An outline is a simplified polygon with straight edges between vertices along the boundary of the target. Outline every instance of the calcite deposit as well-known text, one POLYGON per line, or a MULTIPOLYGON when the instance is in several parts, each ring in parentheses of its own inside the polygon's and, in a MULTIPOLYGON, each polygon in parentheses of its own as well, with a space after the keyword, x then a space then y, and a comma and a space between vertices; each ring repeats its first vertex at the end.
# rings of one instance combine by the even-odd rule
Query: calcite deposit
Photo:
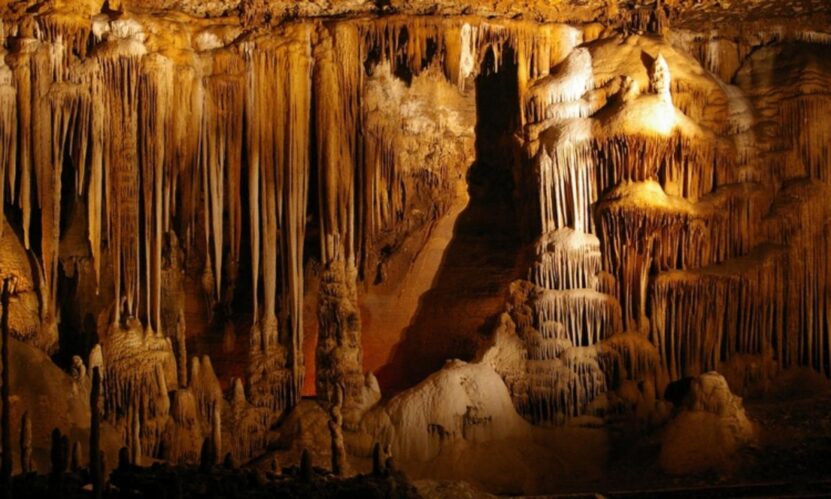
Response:
MULTIPOLYGON (((593 0, 511 1, 379 0, 0 0, 0 280, 3 286, 2 479, 11 491, 11 473, 25 477, 50 470, 52 487, 72 472, 99 497, 113 492, 107 477, 118 461, 117 483, 139 478, 129 472, 160 460, 179 466, 238 479, 229 469, 286 459, 306 463, 282 479, 277 465, 267 479, 277 489, 326 479, 330 491, 376 462, 374 475, 435 480, 465 480, 492 493, 525 494, 580 490, 601 482, 609 459, 659 436, 663 444, 643 467, 676 474, 740 470, 738 450, 758 441, 740 396, 767 397, 798 369, 831 376, 831 13, 825 0, 593 0), (673 396, 686 382, 692 388, 686 399, 673 396)), ((443 490, 430 481, 419 490, 443 490)))

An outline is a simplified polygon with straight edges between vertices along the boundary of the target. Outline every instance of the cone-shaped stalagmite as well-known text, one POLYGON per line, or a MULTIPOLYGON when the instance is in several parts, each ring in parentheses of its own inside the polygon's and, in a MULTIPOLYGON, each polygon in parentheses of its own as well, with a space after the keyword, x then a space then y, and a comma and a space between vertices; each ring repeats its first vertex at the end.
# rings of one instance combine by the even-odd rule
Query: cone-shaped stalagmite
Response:
POLYGON ((13 279, 7 278, 2 282, 2 315, 0 327, 0 334, 2 334, 2 345, 0 345, 0 362, 2 362, 2 376, 0 380, 0 402, 2 406, 2 413, 0 417, 0 436, 2 444, 2 461, 0 461, 0 481, 2 485, 4 497, 11 498, 11 477, 13 465, 11 427, 10 369, 10 337, 9 312, 10 296, 14 291, 15 283, 13 279))
POLYGON ((343 435, 343 416, 342 412, 343 404, 343 387, 340 385, 336 385, 334 396, 330 407, 328 424, 331 438, 332 472, 337 476, 341 476, 346 472, 347 464, 346 459, 347 459, 343 435))
POLYGON ((89 463, 90 475, 92 483, 93 495, 97 498, 102 497, 103 491, 103 467, 101 462, 100 439, 100 435, 101 415, 100 411, 101 403, 101 373, 99 365, 92 368, 92 381, 89 404, 91 417, 90 430, 89 455, 89 463))
POLYGON ((20 457, 21 473, 26 474, 35 471, 32 452, 32 429, 31 418, 26 411, 21 418, 20 435, 20 457))

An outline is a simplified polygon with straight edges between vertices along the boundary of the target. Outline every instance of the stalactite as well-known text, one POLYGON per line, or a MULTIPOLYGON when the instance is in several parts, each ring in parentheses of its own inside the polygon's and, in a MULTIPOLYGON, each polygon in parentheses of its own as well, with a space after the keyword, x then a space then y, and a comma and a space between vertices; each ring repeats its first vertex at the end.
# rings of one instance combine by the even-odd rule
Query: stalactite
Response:
MULTIPOLYGON (((162 195, 163 186, 166 182, 164 165, 167 152, 171 111, 170 104, 173 82, 173 70, 171 62, 165 58, 154 55, 143 58, 137 98, 143 103, 139 110, 139 139, 138 144, 141 162, 142 207, 142 225, 144 229, 144 281, 146 312, 146 326, 151 330, 162 331, 161 309, 163 222, 162 195)), ((163 331, 171 335, 174 331, 163 331)))
POLYGON ((550 289, 594 288, 597 276, 601 266, 601 258, 599 241, 594 236, 578 232, 569 228, 565 228, 542 235, 536 245, 536 261, 529 271, 529 280, 538 286, 550 289))
POLYGON ((737 353, 762 353, 767 345, 782 345, 784 297, 782 286, 777 277, 782 265, 782 249, 775 247, 761 247, 748 256, 694 271, 673 271, 661 274, 656 278, 651 295, 651 341, 656 345, 671 379, 697 374, 718 368, 719 364, 737 353))
POLYGON ((36 126, 34 121, 39 116, 33 106, 46 92, 51 79, 46 65, 48 61, 46 51, 38 50, 39 44, 35 39, 26 38, 21 41, 13 65, 15 76, 17 92, 18 142, 18 158, 19 164, 15 173, 11 175, 19 178, 19 190, 16 195, 15 186, 11 187, 12 197, 16 199, 22 210, 23 222, 24 244, 26 248, 30 248, 29 232, 31 220, 32 204, 31 186, 34 138, 36 126))
POLYGON ((592 106, 582 109, 578 108, 572 112, 560 105, 581 100, 586 93, 594 89, 595 83, 593 77, 592 58, 590 52, 587 48, 578 48, 571 52, 564 62, 556 68, 556 72, 537 81, 530 87, 525 98, 524 109, 528 122, 534 123, 547 119, 560 119, 578 117, 587 117, 595 111, 592 106))
POLYGON ((58 45, 65 53, 64 57, 68 58, 74 54, 81 57, 86 57, 88 41, 92 27, 86 18, 77 16, 64 15, 59 12, 42 15, 37 17, 38 37, 43 41, 58 45))
POLYGON ((541 326, 551 321, 562 324, 564 328, 556 328, 551 333, 559 332, 569 339, 573 345, 582 346, 589 346, 597 343, 617 332, 622 330, 620 310, 618 303, 609 295, 603 295, 593 290, 578 290, 556 291, 546 290, 536 297, 533 303, 537 313, 537 324, 546 339, 545 333, 550 330, 541 326))
POLYGON ((668 34, 673 45, 682 48, 687 53, 695 57, 705 69, 719 76, 721 80, 729 82, 739 68, 740 63, 744 60, 752 48, 749 44, 738 42, 723 36, 716 31, 707 33, 696 33, 685 30, 673 30, 668 34))
POLYGON ((831 98, 824 94, 810 94, 783 101, 781 108, 781 130, 785 135, 785 139, 795 158, 785 163, 787 166, 800 168, 796 171, 787 171, 785 175, 789 177, 798 177, 805 176, 828 183, 831 182, 831 170, 828 165, 831 157, 831 131, 824 124, 824 119, 831 111, 831 98))
MULTIPOLYGON (((0 49, 0 206, 5 206, 5 194, 8 190, 14 197, 17 163, 17 114, 17 91, 14 85, 14 75, 11 69, 5 63, 6 50, 0 49)), ((2 237, 3 228, 0 228, 0 237, 2 237)))
POLYGON ((655 346, 649 340, 648 336, 635 332, 617 333, 606 340, 599 348, 603 350, 609 350, 614 351, 621 364, 618 369, 619 375, 622 379, 640 380, 649 379, 653 380, 659 376, 659 371, 661 367, 661 356, 655 346))
POLYGON ((186 249, 193 247, 193 238, 200 208, 196 198, 201 186, 201 179, 198 173, 202 118, 206 91, 203 81, 203 71, 194 64, 176 63, 172 70, 175 76, 170 105, 175 111, 170 114, 169 136, 165 141, 165 157, 164 178, 168 180, 163 184, 162 217, 165 232, 178 229, 182 247, 186 249), (179 227, 173 227, 173 217, 178 216, 184 223, 179 227))
POLYGON ((228 234, 228 261, 235 273, 239 252, 239 217, 240 208, 238 190, 241 164, 242 144, 242 117, 244 84, 241 77, 243 61, 236 52, 210 54, 215 73, 204 79, 205 90, 199 146, 199 167, 203 181, 203 189, 206 247, 212 253, 210 260, 213 264, 215 300, 221 300, 224 254, 223 250, 225 234, 228 234), (230 226, 226 232, 223 226, 226 209, 230 226))
POLYGON ((776 341, 776 357, 783 367, 795 365, 808 365, 828 375, 831 371, 826 361, 831 350, 827 338, 829 296, 826 290, 829 284, 829 267, 827 263, 827 256, 831 250, 829 222, 831 215, 827 201, 829 194, 826 184, 815 181, 804 180, 791 183, 780 192, 764 221, 764 232, 769 240, 786 246, 788 256, 780 269, 780 285, 784 285, 785 308, 777 315, 784 318, 784 336, 776 341))
POLYGON ((607 374, 610 370, 603 365, 597 347, 572 347, 564 352, 561 357, 563 364, 575 374, 576 385, 571 392, 571 404, 566 404, 566 413, 573 415, 580 414, 585 406, 599 395, 607 390, 607 374))
MULTIPOLYGON (((83 124, 75 124, 80 115, 79 92, 77 88, 64 83, 54 85, 50 91, 48 102, 49 115, 52 119, 48 137, 38 136, 36 143, 43 144, 37 147, 45 147, 50 144, 48 158, 35 159, 35 175, 37 183, 37 190, 41 212, 41 256, 46 290, 42 315, 42 319, 46 327, 52 327, 57 320, 58 265, 61 211, 61 178, 65 155, 71 147, 72 131, 82 129, 83 124)), ((46 123, 40 123, 38 127, 46 127, 46 123)))
POLYGON ((96 113, 102 121, 94 120, 93 134, 101 137, 101 142, 94 142, 93 149, 94 164, 100 156, 103 165, 93 165, 93 177, 99 173, 94 170, 101 168, 105 173, 102 188, 106 214, 97 209, 93 216, 105 215, 108 243, 113 252, 113 264, 115 300, 114 323, 119 324, 122 312, 129 317, 137 317, 140 285, 139 232, 139 212, 140 180, 138 160, 138 86, 143 48, 135 48, 134 52, 122 53, 117 51, 113 53, 102 52, 98 56, 98 67, 94 76, 93 97, 97 107, 96 113))
POLYGON ((334 261, 355 262, 355 240, 354 227, 355 195, 354 190, 356 167, 358 112, 358 94, 361 84, 357 58, 359 49, 357 31, 340 25, 329 39, 319 44, 315 72, 315 94, 320 100, 317 104, 317 128, 319 175, 321 187, 321 231, 325 236, 321 242, 324 264, 334 261))
POLYGON ((304 364, 302 352, 303 253, 308 195, 312 59, 309 26, 293 26, 283 42, 276 43, 263 38, 245 47, 247 97, 245 103, 247 128, 248 186, 254 298, 259 296, 259 271, 261 267, 263 307, 255 306, 256 321, 252 329, 251 401, 256 405, 264 405, 280 411, 293 405, 303 384, 304 364), (278 263, 282 277, 278 294, 278 263), (281 338, 279 331, 285 331, 287 338, 281 338), (278 325, 278 296, 280 300, 278 325))

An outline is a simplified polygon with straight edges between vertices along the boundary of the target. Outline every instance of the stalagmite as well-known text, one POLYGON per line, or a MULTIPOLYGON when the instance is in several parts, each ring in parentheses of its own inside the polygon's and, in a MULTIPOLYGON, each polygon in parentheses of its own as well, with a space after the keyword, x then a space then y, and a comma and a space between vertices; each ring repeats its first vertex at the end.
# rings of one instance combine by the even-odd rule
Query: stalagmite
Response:
POLYGON ((670 71, 666 61, 662 55, 658 54, 654 61, 651 69, 650 82, 651 89, 665 102, 672 105, 671 86, 671 80, 670 71))
POLYGON ((96 366, 92 368, 92 383, 90 395, 90 409, 91 417, 89 439, 89 466, 93 495, 97 498, 102 497, 103 493, 104 472, 101 456, 100 442, 101 406, 101 372, 100 367, 96 366))
POLYGON ((50 470, 50 488, 53 493, 58 494, 62 485, 63 479, 68 466, 69 453, 67 436, 61 433, 60 429, 54 428, 51 433, 50 461, 51 465, 50 470))
POLYGON ((328 423, 331 439, 332 467, 332 473, 337 476, 340 476, 347 472, 346 451, 344 446, 343 429, 343 416, 342 412, 343 400, 343 387, 339 385, 335 388, 334 396, 329 413, 329 419, 328 423))
POLYGON ((221 418, 221 409, 217 401, 212 409, 211 424, 211 439, 214 449, 216 460, 222 455, 222 441, 221 418))
POLYGON ((189 387, 197 401, 198 412, 204 421, 208 422, 212 421, 215 408, 222 397, 222 392, 218 380, 214 371, 209 357, 203 356, 201 360, 195 356, 191 360, 190 382, 189 387))
POLYGON ((32 453, 32 429, 31 418, 26 411, 21 418, 20 431, 20 461, 21 473, 25 475, 31 472, 35 471, 32 453))
POLYGON ((171 416, 168 420, 163 436, 164 450, 164 458, 173 463, 182 463, 187 462, 194 463, 198 460, 200 448, 202 444, 202 430, 197 409, 197 403, 190 389, 180 389, 173 393, 171 409, 171 416))
POLYGON ((78 472, 81 467, 82 457, 82 451, 80 442, 76 440, 73 443, 71 452, 70 467, 70 471, 74 472, 78 472))
POLYGON ((125 424, 132 459, 141 448, 149 455, 155 454, 160 444, 162 433, 169 415, 168 380, 176 380, 176 365, 170 340, 151 332, 147 334, 136 319, 127 321, 126 327, 111 326, 103 349, 106 362, 103 368, 103 385, 105 412, 109 421, 115 424, 125 424))
POLYGON ((13 459, 12 454, 11 422, 10 371, 11 367, 9 349, 10 351, 9 310, 10 297, 14 290, 14 280, 5 278, 2 285, 2 303, 3 307, 0 328, 0 334, 2 334, 2 345, 0 345, 0 361, 2 365, 2 378, 0 378, 0 404, 2 404, 2 414, 0 414, 0 436, 2 447, 2 460, 0 464, 0 479, 2 483, 5 497, 11 497, 13 459))
POLYGON ((233 451, 236 461, 246 462, 256 455, 261 449, 265 448, 267 441, 268 422, 270 418, 269 410, 265 408, 253 407, 246 398, 242 380, 235 378, 232 382, 231 397, 230 401, 231 411, 230 417, 226 420, 228 427, 235 429, 226 436, 231 439, 227 446, 233 451))

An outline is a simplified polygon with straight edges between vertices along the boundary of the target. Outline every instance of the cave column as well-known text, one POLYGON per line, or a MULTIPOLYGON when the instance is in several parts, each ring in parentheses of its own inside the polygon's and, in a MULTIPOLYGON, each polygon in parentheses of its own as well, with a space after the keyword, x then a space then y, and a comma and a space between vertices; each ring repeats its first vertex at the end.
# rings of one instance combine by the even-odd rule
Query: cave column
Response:
POLYGON ((316 113, 321 237, 321 251, 323 271, 319 301, 319 337, 316 355, 316 386, 318 398, 330 402, 338 384, 344 387, 344 417, 357 416, 355 409, 361 405, 364 382, 362 367, 361 324, 357 298, 357 276, 355 243, 356 195, 355 188, 357 136, 359 114, 358 93, 360 89, 360 45, 357 31, 354 26, 337 25, 321 30, 321 42, 318 47, 314 79, 315 95, 317 99, 316 113))

